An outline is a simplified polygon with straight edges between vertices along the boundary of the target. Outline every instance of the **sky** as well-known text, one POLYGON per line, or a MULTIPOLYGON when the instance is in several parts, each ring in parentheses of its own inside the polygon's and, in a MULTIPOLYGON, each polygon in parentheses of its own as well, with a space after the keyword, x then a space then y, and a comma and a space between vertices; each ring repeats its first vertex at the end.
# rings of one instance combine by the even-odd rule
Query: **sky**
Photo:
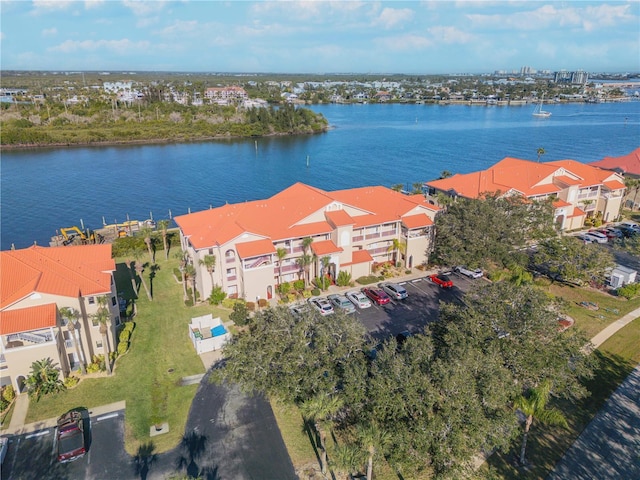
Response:
POLYGON ((154 71, 327 74, 331 73, 410 74, 487 73, 499 70, 514 71, 526 66, 539 70, 584 70, 588 72, 640 72, 640 0, 592 1, 345 1, 220 1, 54 0, 13 1, 0 0, 1 70, 110 71, 154 71))

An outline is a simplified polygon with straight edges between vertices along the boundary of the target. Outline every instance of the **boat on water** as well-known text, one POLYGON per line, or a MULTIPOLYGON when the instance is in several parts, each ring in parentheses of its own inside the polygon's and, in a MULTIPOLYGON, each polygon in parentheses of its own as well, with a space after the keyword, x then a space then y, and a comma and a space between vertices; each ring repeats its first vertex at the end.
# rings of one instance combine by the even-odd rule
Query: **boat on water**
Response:
POLYGON ((551 112, 543 110, 544 99, 544 95, 543 95, 540 101, 536 106, 532 115, 535 117, 543 118, 547 118, 551 116, 551 112))

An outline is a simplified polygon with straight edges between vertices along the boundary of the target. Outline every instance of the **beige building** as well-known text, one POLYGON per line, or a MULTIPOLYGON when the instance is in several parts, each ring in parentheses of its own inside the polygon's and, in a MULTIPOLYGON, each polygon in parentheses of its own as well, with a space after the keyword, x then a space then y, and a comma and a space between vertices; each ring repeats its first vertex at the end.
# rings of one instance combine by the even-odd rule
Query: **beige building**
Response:
POLYGON ((624 178, 618 173, 595 167, 572 160, 565 160, 542 163, 508 157, 486 170, 464 174, 457 174, 447 178, 426 182, 425 187, 428 197, 437 202, 438 193, 453 197, 478 198, 485 193, 500 193, 504 195, 521 195, 533 200, 553 199, 555 221, 561 231, 583 228, 586 218, 601 215, 603 222, 612 222, 619 216, 625 191, 624 178))
POLYGON ((0 302, 0 336, 2 341, 0 355, 0 369, 2 386, 10 384, 19 392, 24 391, 24 382, 31 372, 31 365, 35 361, 51 358, 59 367, 64 377, 79 367, 80 362, 90 363, 93 356, 103 354, 103 338, 100 332, 100 325, 92 318, 98 309, 98 297, 105 296, 111 316, 107 337, 109 351, 114 351, 116 326, 120 322, 119 307, 114 279, 115 263, 111 256, 111 244, 44 248, 36 246, 25 249, 0 252, 1 283, 0 302), (59 311, 65 307, 73 309, 78 313, 75 334, 68 328, 59 311))
POLYGON ((396 260, 409 268, 426 262, 431 248, 434 220, 439 208, 427 202, 422 195, 408 196, 380 186, 328 192, 301 183, 297 183, 268 199, 229 205, 181 216, 174 218, 180 229, 181 246, 188 254, 196 269, 197 288, 202 298, 208 298, 214 284, 220 286, 230 297, 241 298, 251 301, 274 298, 278 283, 301 279, 304 272, 299 262, 304 256, 303 242, 306 237, 312 239, 307 254, 311 258, 310 278, 327 274, 334 282, 340 271, 347 271, 353 279, 370 274, 374 263, 396 260), (211 274, 202 263, 207 255, 215 255, 215 269, 211 274), (393 248, 394 241, 402 246, 403 253, 393 248))

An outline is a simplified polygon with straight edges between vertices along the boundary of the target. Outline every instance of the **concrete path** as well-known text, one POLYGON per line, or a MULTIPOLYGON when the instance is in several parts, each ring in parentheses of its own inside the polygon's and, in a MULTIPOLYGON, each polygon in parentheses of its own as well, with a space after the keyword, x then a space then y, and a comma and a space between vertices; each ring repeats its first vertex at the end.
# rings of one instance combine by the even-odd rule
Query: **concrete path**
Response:
POLYGON ((605 328, 591 339, 592 348, 597 348, 605 342, 609 338, 625 326, 630 323, 635 319, 640 317, 640 307, 622 317, 605 328))
POLYGON ((640 364, 610 397, 602 408, 577 439, 547 478, 547 480, 605 480, 640 479, 640 364))
POLYGON ((23 393, 16 396, 15 403, 11 419, 10 424, 7 430, 8 433, 15 433, 21 430, 25 424, 27 414, 29 405, 29 397, 27 393, 23 393))

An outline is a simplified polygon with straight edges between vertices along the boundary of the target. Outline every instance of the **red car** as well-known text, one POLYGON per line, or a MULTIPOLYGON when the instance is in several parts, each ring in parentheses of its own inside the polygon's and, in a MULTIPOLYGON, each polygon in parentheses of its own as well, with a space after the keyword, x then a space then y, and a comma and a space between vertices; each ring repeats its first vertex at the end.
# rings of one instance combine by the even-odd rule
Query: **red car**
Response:
POLYGON ((384 305, 390 303, 390 298, 383 290, 376 288, 362 288, 361 291, 370 299, 378 305, 384 305))
POLYGON ((57 456, 58 462, 63 463, 69 462, 78 459, 85 455, 86 449, 83 420, 81 412, 72 410, 59 417, 57 423, 57 456))
POLYGON ((453 287, 453 283, 449 277, 447 275, 443 274, 433 274, 428 277, 429 280, 434 283, 438 285, 442 288, 451 288, 453 287))

